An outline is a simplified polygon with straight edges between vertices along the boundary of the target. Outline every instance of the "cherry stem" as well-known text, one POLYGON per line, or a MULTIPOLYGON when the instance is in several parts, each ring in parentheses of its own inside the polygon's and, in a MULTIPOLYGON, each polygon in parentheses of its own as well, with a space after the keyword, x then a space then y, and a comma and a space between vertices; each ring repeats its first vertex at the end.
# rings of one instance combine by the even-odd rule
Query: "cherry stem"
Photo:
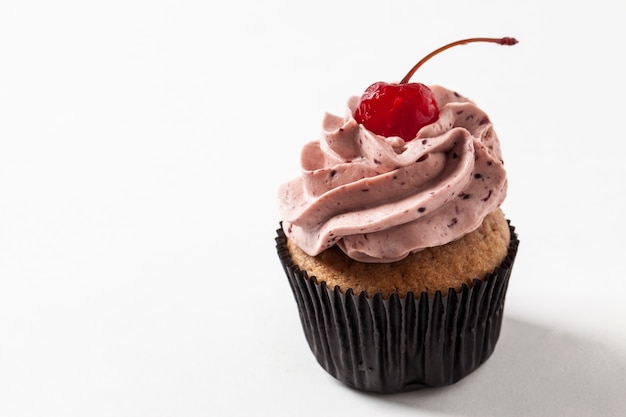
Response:
POLYGON ((408 83, 410 79, 417 70, 420 67, 427 61, 434 56, 454 46, 477 42, 486 42, 497 43, 501 45, 505 45, 509 46, 514 45, 519 42, 515 38, 507 37, 501 38, 470 38, 457 41, 450 43, 435 50, 426 56, 417 63, 405 76, 400 82, 400 84, 408 83))

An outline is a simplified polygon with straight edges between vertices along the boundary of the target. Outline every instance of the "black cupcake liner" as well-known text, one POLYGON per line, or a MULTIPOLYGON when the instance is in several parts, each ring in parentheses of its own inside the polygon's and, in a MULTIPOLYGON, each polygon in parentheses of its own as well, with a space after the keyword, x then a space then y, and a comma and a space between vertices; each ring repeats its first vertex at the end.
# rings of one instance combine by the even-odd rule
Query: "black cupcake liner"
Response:
POLYGON ((343 292, 338 287, 331 289, 293 263, 286 245, 287 240, 282 228, 277 229, 276 245, 277 251, 295 298, 306 339, 319 364, 332 376, 350 386, 359 390, 382 393, 392 393, 453 384, 479 367, 494 351, 500 332, 507 289, 519 242, 513 226, 509 224, 511 239, 507 256, 500 266, 484 279, 474 279, 471 286, 464 285, 458 292, 451 288, 445 296, 439 290, 433 297, 424 292, 416 296, 410 291, 404 298, 395 293, 385 300, 380 292, 370 296, 366 293, 354 294, 350 288, 343 292))

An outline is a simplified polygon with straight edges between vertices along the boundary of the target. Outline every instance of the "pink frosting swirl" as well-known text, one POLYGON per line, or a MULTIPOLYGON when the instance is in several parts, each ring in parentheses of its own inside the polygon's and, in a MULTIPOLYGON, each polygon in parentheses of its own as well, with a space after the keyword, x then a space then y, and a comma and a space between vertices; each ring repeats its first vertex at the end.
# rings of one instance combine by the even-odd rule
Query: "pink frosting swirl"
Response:
POLYGON ((357 261, 379 263, 396 261, 424 248, 438 246, 457 239, 479 227, 485 216, 499 207, 506 195, 507 183, 499 142, 488 116, 470 100, 440 86, 431 86, 440 110, 440 117, 436 122, 422 128, 413 140, 406 142, 398 137, 385 137, 374 134, 355 121, 353 115, 359 97, 351 97, 345 117, 325 114, 322 139, 305 144, 301 156, 302 176, 282 185, 279 190, 279 207, 286 235, 308 254, 315 255, 336 244, 349 256, 357 261))

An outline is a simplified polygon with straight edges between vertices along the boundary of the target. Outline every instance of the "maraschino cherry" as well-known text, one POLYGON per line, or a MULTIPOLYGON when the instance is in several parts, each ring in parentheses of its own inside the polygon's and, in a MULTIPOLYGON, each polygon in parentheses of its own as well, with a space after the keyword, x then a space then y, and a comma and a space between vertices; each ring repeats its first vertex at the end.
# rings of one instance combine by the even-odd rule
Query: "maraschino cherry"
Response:
POLYGON ((476 42, 490 42, 502 45, 513 45, 517 43, 516 39, 509 37, 502 38, 472 38, 456 41, 439 48, 427 55, 414 66, 399 83, 376 82, 368 87, 361 97, 354 114, 355 120, 373 133, 384 136, 398 136, 407 141, 414 139, 419 129, 437 120, 439 116, 439 110, 432 91, 425 85, 420 83, 409 83, 410 79, 419 67, 432 57, 449 48, 459 45, 476 42))

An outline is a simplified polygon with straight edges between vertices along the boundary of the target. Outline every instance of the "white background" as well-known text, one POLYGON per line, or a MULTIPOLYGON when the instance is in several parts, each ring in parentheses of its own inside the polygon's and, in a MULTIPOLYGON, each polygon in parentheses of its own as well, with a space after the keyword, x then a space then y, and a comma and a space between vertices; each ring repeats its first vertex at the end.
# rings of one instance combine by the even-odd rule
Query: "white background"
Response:
POLYGON ((624 252, 625 215, 624 42, 624 2, 472 1, 291 2, 123 1, 91 2, 5 1, 0 7, 0 416, 368 416, 626 416, 626 319, 624 252), (343 114, 345 101, 375 81, 398 81, 423 55, 450 41, 475 36, 515 36, 521 42, 512 48, 480 43, 451 49, 423 66, 412 81, 441 84, 472 98, 490 114, 502 143, 510 184, 504 210, 519 232, 521 244, 508 294, 503 331, 494 355, 478 371, 451 387, 390 396, 366 395, 344 387, 319 368, 305 341, 294 301, 274 249, 274 231, 278 227, 277 186, 299 174, 299 149, 317 136, 324 111, 343 114))

